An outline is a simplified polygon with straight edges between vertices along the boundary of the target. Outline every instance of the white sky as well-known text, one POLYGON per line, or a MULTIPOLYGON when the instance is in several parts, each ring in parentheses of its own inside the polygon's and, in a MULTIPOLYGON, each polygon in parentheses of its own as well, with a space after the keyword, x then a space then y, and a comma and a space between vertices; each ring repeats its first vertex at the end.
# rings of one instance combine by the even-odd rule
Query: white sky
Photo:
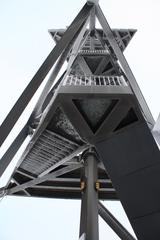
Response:
MULTIPOLYGON (((0 46, 0 123, 1 123, 23 90, 51 50, 53 46, 53 40, 47 32, 48 29, 55 28, 62 28, 69 25, 84 4, 86 0, 63 0, 59 1, 51 0, 40 1, 36 0, 22 0, 10 0, 6 1, 0 0, 0 29, 1 33, 0 46)), ((159 62, 160 46, 160 30, 159 26, 160 18, 159 14, 160 10, 160 1, 156 0, 136 0, 132 1, 122 0, 100 0, 100 4, 108 21, 113 28, 136 28, 138 31, 129 45, 125 53, 132 70, 152 112, 155 119, 157 118, 160 110, 159 104, 160 100, 160 96, 159 92, 160 86, 159 76, 160 72, 159 62)), ((66 201, 42 199, 15 198, 7 197, 0 202, 0 224, 1 228, 0 235, 1 240, 22 240, 35 239, 40 240, 44 239, 73 240, 78 239, 80 201, 66 201)), ((125 225, 130 228, 122 209, 119 203, 113 202, 109 202, 104 204, 114 212, 125 225)), ((100 227, 100 240, 107 238, 107 239, 114 240, 118 239, 101 220, 100 227)), ((18 125, 21 126, 25 123, 26 114, 18 125)), ((17 131, 17 127, 8 141, 14 138, 17 131)), ((0 150, 4 152, 6 144, 0 150)))

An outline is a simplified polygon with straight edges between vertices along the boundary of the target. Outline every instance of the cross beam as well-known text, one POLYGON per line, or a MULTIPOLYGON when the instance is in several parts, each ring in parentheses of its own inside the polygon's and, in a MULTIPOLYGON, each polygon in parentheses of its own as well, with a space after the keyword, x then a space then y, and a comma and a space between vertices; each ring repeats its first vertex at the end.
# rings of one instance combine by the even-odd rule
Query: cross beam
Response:
POLYGON ((61 169, 57 170, 52 173, 46 174, 45 176, 37 178, 20 185, 7 190, 7 194, 10 195, 14 193, 18 192, 22 190, 24 190, 33 186, 41 183, 52 179, 55 178, 56 178, 66 173, 70 172, 79 168, 83 165, 79 164, 80 165, 76 164, 72 164, 72 165, 65 167, 64 167, 61 169))

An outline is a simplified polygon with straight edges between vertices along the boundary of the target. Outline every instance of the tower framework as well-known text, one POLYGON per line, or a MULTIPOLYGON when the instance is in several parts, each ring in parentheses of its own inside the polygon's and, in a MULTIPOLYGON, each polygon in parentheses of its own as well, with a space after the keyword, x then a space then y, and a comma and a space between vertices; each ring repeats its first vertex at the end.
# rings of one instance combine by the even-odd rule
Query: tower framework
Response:
POLYGON ((159 140, 158 131, 159 121, 155 124, 154 120, 133 74, 127 62, 123 52, 137 30, 131 29, 111 29, 97 1, 87 1, 87 2, 69 27, 65 29, 50 30, 51 35, 56 43, 56 45, 28 85, 2 124, 0 130, 0 144, 2 145, 23 111, 42 82, 51 70, 50 76, 32 113, 26 124, 15 139, 0 161, 0 177, 2 175, 25 140, 29 135, 31 139, 22 155, 7 184, 0 192, 14 196, 29 196, 72 199, 82 199, 79 239, 98 240, 98 213, 122 239, 135 239, 130 234, 98 200, 120 200, 138 239, 143 240, 151 239, 158 240, 160 236, 159 224, 160 220, 159 208, 160 192, 159 187, 160 173, 160 154, 154 136, 159 140), (66 60, 67 68, 58 80, 57 76, 66 60), (97 18, 102 28, 96 28, 96 20, 97 18))

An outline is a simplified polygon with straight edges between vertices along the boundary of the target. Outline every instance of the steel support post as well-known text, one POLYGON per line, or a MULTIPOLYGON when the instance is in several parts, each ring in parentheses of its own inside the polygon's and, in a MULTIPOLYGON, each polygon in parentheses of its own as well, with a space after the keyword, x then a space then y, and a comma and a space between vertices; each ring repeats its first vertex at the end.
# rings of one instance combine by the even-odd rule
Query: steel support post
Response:
POLYGON ((83 189, 82 196, 81 209, 80 230, 80 237, 84 235, 85 236, 85 240, 97 240, 99 239, 98 220, 98 193, 96 189, 97 175, 97 160, 96 156, 94 152, 90 152, 88 151, 84 156, 84 166, 82 179, 81 186, 83 189))
POLYGON ((125 240, 135 240, 135 239, 121 224, 105 207, 99 202, 98 209, 99 207, 99 214, 103 219, 112 229, 119 237, 120 239, 125 240))

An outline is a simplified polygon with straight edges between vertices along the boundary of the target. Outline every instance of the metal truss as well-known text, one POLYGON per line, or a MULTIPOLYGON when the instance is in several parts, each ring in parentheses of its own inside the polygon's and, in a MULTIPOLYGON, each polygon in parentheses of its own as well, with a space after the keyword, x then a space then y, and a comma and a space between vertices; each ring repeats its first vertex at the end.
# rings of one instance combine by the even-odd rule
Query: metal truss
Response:
MULTIPOLYGON (((55 46, 17 101, 0 127, 0 145, 2 145, 40 85, 50 72, 50 76, 29 119, 13 142, 0 160, 0 178, 23 143, 29 135, 30 141, 18 162, 6 186, 0 190, 0 196, 4 194, 16 196, 38 196, 55 198, 82 199, 79 240, 99 240, 98 213, 122 240, 131 240, 135 239, 101 203, 98 199, 118 199, 117 192, 108 173, 108 166, 101 155, 105 150, 98 154, 99 144, 103 145, 105 141, 110 141, 111 137, 123 134, 124 126, 128 130, 131 123, 134 129, 138 126, 145 129, 146 136, 150 137, 149 127, 160 144, 160 118, 155 125, 154 119, 123 53, 136 30, 111 30, 109 25, 99 5, 97 0, 88 0, 87 2, 66 31, 60 30, 56 31, 52 30, 50 32, 56 42, 55 46), (108 106, 109 111, 104 111, 101 118, 95 124, 96 115, 91 115, 86 107, 89 100, 93 101, 93 113, 97 106, 99 115, 99 106, 108 106), (58 80, 57 77, 65 61, 67 61, 67 69, 58 80), (96 29, 96 17, 103 29, 96 29), (96 96, 98 100, 94 102, 90 95, 96 96), (110 96, 105 102, 106 93, 110 96), (86 117, 90 117, 91 125, 86 117)), ((118 187, 117 178, 115 182, 118 187)))

